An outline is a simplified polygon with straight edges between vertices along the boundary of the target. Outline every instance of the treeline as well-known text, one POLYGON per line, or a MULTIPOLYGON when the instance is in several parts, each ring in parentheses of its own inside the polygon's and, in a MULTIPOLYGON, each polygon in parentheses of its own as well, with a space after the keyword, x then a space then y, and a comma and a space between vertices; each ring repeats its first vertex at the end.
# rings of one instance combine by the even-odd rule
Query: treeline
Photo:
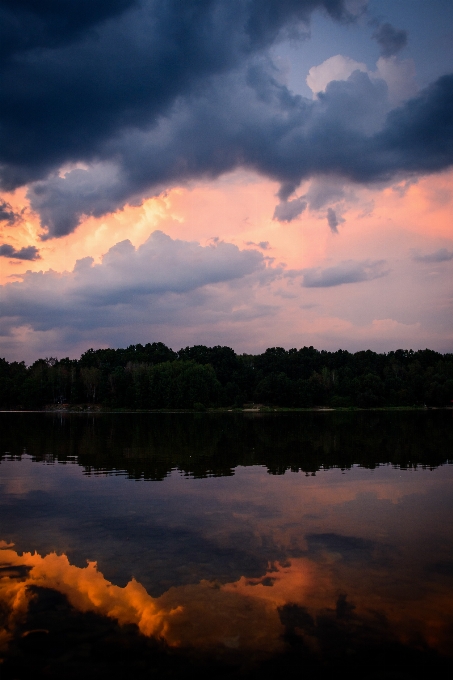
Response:
POLYGON ((47 358, 38 360, 28 367, 22 362, 9 362, 0 358, 0 408, 40 409, 50 405, 100 404, 109 408, 140 409, 202 409, 212 407, 239 407, 252 402, 271 406, 308 408, 314 406, 353 407, 367 408, 385 406, 445 406, 453 403, 453 354, 442 354, 427 349, 418 351, 402 350, 381 354, 369 350, 352 353, 342 350, 334 352, 319 351, 310 346, 297 349, 270 348, 260 355, 236 354, 231 348, 223 346, 209 347, 198 345, 175 352, 161 343, 131 345, 125 349, 89 349, 79 360, 47 358))

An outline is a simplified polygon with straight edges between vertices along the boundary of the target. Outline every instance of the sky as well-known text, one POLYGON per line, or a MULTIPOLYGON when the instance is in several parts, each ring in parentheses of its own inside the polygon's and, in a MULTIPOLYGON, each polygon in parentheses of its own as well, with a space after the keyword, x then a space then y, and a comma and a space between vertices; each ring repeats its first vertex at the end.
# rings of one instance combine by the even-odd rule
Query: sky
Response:
POLYGON ((77 357, 88 349, 160 341, 175 349, 196 344, 232 346, 237 352, 258 353, 271 346, 380 351, 429 348, 444 352, 453 352, 453 5, 450 0, 190 0, 45 0, 0 0, 0 356, 29 363, 40 357, 77 357))

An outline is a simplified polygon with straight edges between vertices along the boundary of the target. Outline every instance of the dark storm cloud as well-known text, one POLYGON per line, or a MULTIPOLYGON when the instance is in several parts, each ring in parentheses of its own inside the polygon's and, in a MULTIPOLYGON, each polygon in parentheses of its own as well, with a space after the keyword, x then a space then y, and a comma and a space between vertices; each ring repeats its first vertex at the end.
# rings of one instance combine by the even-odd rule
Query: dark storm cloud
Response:
POLYGON ((275 208, 273 219, 282 222, 290 222, 298 217, 307 207, 307 202, 302 197, 288 201, 281 201, 275 208))
POLYGON ((8 244, 4 244, 0 246, 0 257, 4 257, 22 260, 34 261, 35 260, 40 259, 39 250, 34 246, 23 247, 18 250, 12 246, 8 244))
POLYGON ((15 213, 11 205, 5 201, 0 199, 0 221, 6 221, 9 226, 13 225, 20 219, 20 215, 15 213))
POLYGON ((151 130, 128 129, 103 145, 103 160, 87 170, 77 168, 62 177, 55 175, 32 186, 29 195, 32 208, 38 212, 51 237, 67 234, 76 227, 83 215, 99 216, 122 207, 126 203, 163 190, 166 186, 196 178, 212 178, 240 166, 259 172, 281 182, 285 200, 302 179, 315 175, 336 174, 357 182, 386 181, 401 173, 411 174, 441 170, 453 164, 453 75, 444 76, 402 106, 388 114, 382 127, 378 129, 386 88, 382 81, 371 81, 367 74, 356 71, 344 82, 334 81, 314 102, 293 95, 273 78, 266 64, 261 64, 263 76, 258 89, 245 84, 242 72, 215 79, 200 92, 177 106, 151 130), (263 83, 267 76, 266 91, 263 83))
POLYGON ((437 263, 449 261, 453 260, 453 251, 449 251, 445 248, 442 248, 432 253, 424 255, 415 254, 412 259, 418 262, 429 263, 437 263))
POLYGON ((71 42, 85 32, 108 18, 118 15, 127 8, 137 3, 134 0, 74 0, 2 0, 0 4, 0 57, 4 58, 22 51, 38 48, 54 48, 71 42))
POLYGON ((193 91, 205 77, 237 67, 250 55, 271 45, 285 28, 308 20, 312 11, 319 7, 338 19, 348 16, 343 0, 167 0, 116 0, 109 2, 82 0, 48 0, 42 3, 11 0, 2 3, 6 51, 0 64, 3 84, 1 93, 2 131, 0 162, 4 164, 2 175, 4 186, 12 188, 40 177, 52 168, 69 161, 92 160, 99 152, 99 146, 125 128, 153 126, 160 115, 165 115, 176 99, 193 91))
POLYGON ((332 287, 350 283, 355 283, 373 280, 387 275, 389 271, 384 260, 376 261, 362 261, 360 262, 349 260, 335 266, 323 269, 319 268, 302 269, 303 279, 303 287, 313 288, 314 287, 332 287))
MULTIPOLYGON (((207 0, 180 2, 176 0, 138 0, 134 3, 116 2, 104 10, 99 2, 79 20, 64 20, 66 3, 46 2, 38 13, 43 27, 34 44, 31 37, 10 45, 11 55, 2 61, 0 163, 3 186, 9 190, 30 181, 29 198, 50 238, 73 232, 84 215, 100 216, 159 192, 173 184, 201 178, 212 178, 241 166, 253 170, 281 183, 280 200, 295 208, 289 198, 302 179, 318 175, 338 176, 358 182, 387 181, 395 175, 437 171, 453 163, 453 76, 445 76, 389 115, 386 83, 356 72, 345 82, 331 82, 315 102, 292 94, 280 81, 266 50, 299 22, 307 22, 313 9, 321 8, 337 19, 348 19, 343 0, 207 0), (66 165, 64 175, 56 171, 66 165), (59 33, 58 22, 65 28, 59 33)), ((4 3, 9 13, 36 12, 31 2, 4 3)))
POLYGON ((374 33, 373 37, 380 46, 381 54, 383 57, 387 58, 397 54, 401 49, 407 45, 407 32, 404 30, 395 28, 389 23, 384 23, 379 26, 374 33))

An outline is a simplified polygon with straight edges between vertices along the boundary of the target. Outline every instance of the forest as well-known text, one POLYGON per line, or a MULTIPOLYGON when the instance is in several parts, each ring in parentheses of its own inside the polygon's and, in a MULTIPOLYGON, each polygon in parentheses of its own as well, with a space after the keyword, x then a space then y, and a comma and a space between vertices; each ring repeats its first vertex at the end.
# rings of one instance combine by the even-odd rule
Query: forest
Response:
POLYGON ((330 352, 309 347, 299 349, 269 348, 260 355, 237 354, 230 347, 197 345, 174 351, 161 342, 134 345, 121 349, 89 349, 78 359, 41 358, 29 366, 22 362, 0 360, 0 408, 29 410, 96 405, 109 409, 142 410, 175 409, 242 408, 253 403, 271 407, 296 408, 331 407, 335 408, 422 407, 443 407, 453 405, 453 354, 442 354, 428 349, 415 351, 400 349, 386 353, 376 353, 370 350, 351 353, 344 350, 330 352))

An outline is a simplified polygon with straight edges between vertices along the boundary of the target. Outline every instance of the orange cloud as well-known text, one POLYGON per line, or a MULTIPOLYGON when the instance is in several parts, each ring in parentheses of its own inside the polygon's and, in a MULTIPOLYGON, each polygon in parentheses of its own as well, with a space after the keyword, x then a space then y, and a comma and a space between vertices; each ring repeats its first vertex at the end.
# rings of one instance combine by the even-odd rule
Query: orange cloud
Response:
POLYGON ((372 580, 356 566, 340 560, 336 554, 323 550, 316 560, 305 558, 290 559, 287 564, 273 564, 261 578, 241 577, 238 581, 222 585, 207 581, 185 586, 171 588, 158 598, 151 597, 140 583, 133 579, 123 588, 110 583, 91 561, 83 568, 71 565, 66 555, 49 554, 43 557, 38 554, 25 553, 20 555, 8 546, 0 550, 0 565, 4 574, 0 581, 0 603, 9 613, 6 625, 0 632, 0 643, 5 647, 25 614, 32 596, 28 586, 39 586, 54 589, 66 596, 71 605, 82 612, 90 611, 115 619, 121 624, 135 624, 143 635, 164 638, 169 645, 204 649, 215 648, 249 650, 259 654, 274 653, 284 648, 283 637, 284 627, 279 613, 286 604, 303 608, 315 623, 318 616, 338 616, 339 603, 347 601, 341 593, 348 593, 351 624, 366 623, 373 626, 384 617, 389 624, 385 634, 408 644, 417 637, 443 653, 449 654, 448 633, 453 617, 453 599, 450 592, 439 584, 406 597, 393 587, 386 568, 375 567, 372 580), (28 570, 27 576, 18 577, 18 567, 28 570))
MULTIPOLYGON (((388 253, 389 238, 401 241, 400 246, 408 247, 408 240, 419 243, 420 239, 453 238, 451 215, 453 196, 453 171, 419 179, 415 184, 402 183, 383 190, 355 186, 353 201, 340 201, 345 222, 340 228, 341 239, 331 234, 326 221, 325 210, 306 211, 294 222, 282 224, 272 219, 276 202, 277 184, 249 173, 238 171, 211 182, 173 189, 158 197, 147 199, 139 206, 127 206, 116 213, 99 218, 87 218, 74 233, 62 238, 39 242, 41 231, 38 219, 29 209, 24 189, 18 190, 13 194, 5 194, 5 198, 17 212, 24 212, 21 225, 2 227, 1 236, 17 248, 32 245, 40 247, 42 261, 25 265, 33 271, 50 268, 60 271, 73 268, 76 260, 89 255, 97 260, 118 241, 129 238, 135 246, 141 245, 153 229, 160 229, 174 238, 200 241, 203 245, 214 236, 232 242, 242 247, 248 242, 269 242, 271 247, 268 254, 287 263, 289 267, 305 267, 317 264, 333 254, 350 257, 370 256, 370 247, 374 255, 378 255, 376 248, 388 253)), ((3 280, 18 271, 17 264, 2 263, 3 280)), ((310 188, 308 182, 297 191, 300 196, 310 188)))
MULTIPOLYGON (((248 285, 239 294, 241 300, 252 294, 262 313, 252 320, 241 318, 241 308, 236 305, 222 322, 203 321, 197 317, 192 326, 179 314, 166 325, 153 322, 148 329, 127 324, 129 336, 124 342, 142 342, 151 335, 175 348, 187 344, 229 344, 238 351, 257 352, 275 344, 287 347, 309 345, 325 349, 345 348, 354 351, 368 347, 376 351, 406 347, 416 349, 428 346, 439 351, 449 351, 453 334, 446 321, 451 304, 448 262, 427 266, 413 260, 413 253, 423 254, 452 249, 453 171, 418 179, 416 183, 402 182, 386 189, 357 186, 344 186, 338 181, 320 178, 302 185, 296 193, 310 204, 299 217, 290 222, 281 223, 272 219, 277 201, 277 184, 251 173, 237 171, 210 182, 200 182, 170 190, 166 193, 100 218, 87 218, 74 233, 59 239, 39 240, 40 230, 37 216, 30 211, 23 190, 4 197, 16 212, 25 210, 21 224, 1 227, 1 241, 18 249, 33 245, 40 250, 41 259, 31 263, 0 257, 0 284, 15 280, 25 271, 72 271, 77 260, 90 256, 97 262, 114 245, 128 238, 136 248, 144 243, 154 229, 161 230, 172 238, 198 242, 203 246, 218 238, 241 248, 261 248, 263 255, 277 265, 283 262, 292 273, 252 289, 248 285), (314 268, 325 271, 348 263, 355 267, 381 259, 386 275, 375 280, 328 287, 302 288, 300 270, 314 268), (338 219, 338 234, 332 233, 327 220, 327 210, 331 204, 338 219)), ((6 351, 18 359, 41 356, 45 347, 58 356, 76 356, 90 346, 105 346, 122 342, 113 333, 93 328, 88 337, 67 341, 74 333, 61 334, 56 330, 34 330, 19 323, 4 340, 6 351)), ((217 290, 216 310, 230 304, 226 291, 217 290)))
POLYGON ((36 553, 25 553, 21 556, 12 549, 3 549, 0 554, 2 566, 12 567, 23 566, 30 568, 28 576, 22 581, 17 582, 11 577, 4 577, 0 583, 0 595, 7 603, 14 614, 19 616, 24 613, 29 599, 26 588, 31 585, 55 589, 65 595, 73 606, 82 612, 95 611, 102 615, 117 619, 120 624, 135 623, 144 635, 164 635, 166 628, 166 620, 173 612, 164 612, 157 605, 155 600, 149 596, 143 586, 133 579, 123 588, 114 585, 105 579, 97 569, 96 563, 90 561, 84 569, 70 564, 66 555, 49 554, 43 557, 36 553))

